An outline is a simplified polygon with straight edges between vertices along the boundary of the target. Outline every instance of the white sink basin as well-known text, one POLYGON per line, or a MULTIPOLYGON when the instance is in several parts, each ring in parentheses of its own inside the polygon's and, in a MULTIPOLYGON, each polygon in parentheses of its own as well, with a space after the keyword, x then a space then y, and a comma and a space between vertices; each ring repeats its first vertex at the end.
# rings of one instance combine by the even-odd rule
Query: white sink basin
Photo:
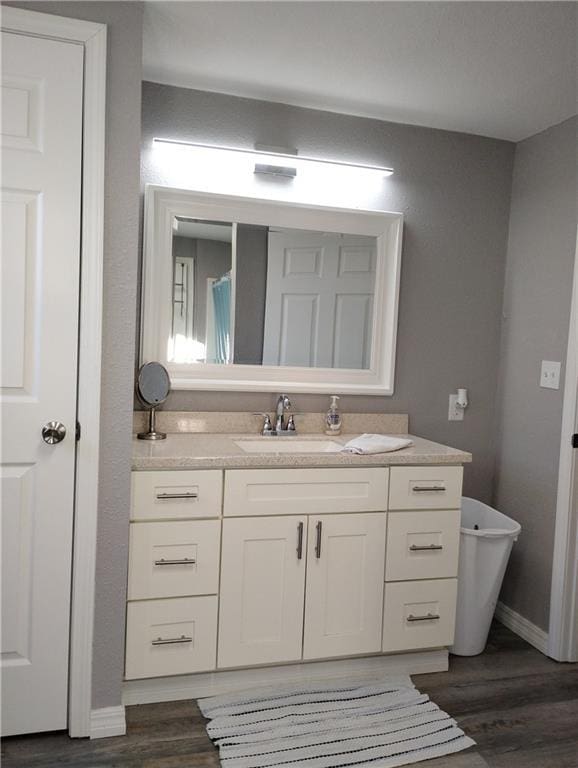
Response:
POLYGON ((316 454, 323 453, 336 453, 342 450, 342 444, 329 440, 304 440, 291 437, 265 437, 260 439, 246 439, 235 441, 235 444, 247 453, 285 454, 290 453, 316 454))

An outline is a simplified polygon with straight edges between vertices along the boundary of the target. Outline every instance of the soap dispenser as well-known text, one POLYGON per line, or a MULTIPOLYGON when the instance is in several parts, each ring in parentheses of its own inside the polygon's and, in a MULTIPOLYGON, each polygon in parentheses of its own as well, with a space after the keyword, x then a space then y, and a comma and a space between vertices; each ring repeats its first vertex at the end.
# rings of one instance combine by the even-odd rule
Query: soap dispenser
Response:
POLYGON ((334 394, 331 398, 331 403, 328 411, 326 415, 326 425, 325 434, 333 436, 337 436, 340 435, 342 422, 341 415, 339 412, 339 407, 337 402, 340 398, 334 394))

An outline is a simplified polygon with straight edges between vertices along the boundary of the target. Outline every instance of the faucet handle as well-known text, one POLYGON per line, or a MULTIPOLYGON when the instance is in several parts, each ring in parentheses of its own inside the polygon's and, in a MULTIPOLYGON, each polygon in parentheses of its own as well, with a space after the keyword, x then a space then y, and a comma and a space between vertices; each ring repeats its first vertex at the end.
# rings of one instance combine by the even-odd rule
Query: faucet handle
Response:
POLYGON ((253 412, 253 416, 260 416, 264 419, 261 431, 261 435, 271 435, 273 432, 273 428, 271 423, 271 419, 269 414, 265 412, 253 412))
POLYGON ((296 432, 296 427, 295 423, 294 414, 291 414, 288 419, 287 428, 286 428, 288 432, 296 432))

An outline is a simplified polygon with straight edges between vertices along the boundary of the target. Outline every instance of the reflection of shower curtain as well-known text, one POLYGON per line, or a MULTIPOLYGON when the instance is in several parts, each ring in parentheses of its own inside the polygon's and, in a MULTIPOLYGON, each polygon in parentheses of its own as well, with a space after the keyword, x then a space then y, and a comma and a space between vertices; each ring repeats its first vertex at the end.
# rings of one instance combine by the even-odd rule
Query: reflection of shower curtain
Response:
POLYGON ((215 363, 230 363, 230 322, 231 300, 231 279, 230 274, 226 274, 221 278, 213 283, 212 287, 215 318, 215 363))

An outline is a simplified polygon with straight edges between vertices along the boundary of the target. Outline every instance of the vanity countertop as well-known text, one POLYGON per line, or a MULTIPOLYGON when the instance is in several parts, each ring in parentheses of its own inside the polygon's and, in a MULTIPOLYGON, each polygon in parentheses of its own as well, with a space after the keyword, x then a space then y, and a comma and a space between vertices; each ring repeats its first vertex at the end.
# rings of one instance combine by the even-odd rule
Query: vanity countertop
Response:
MULTIPOLYGON (((246 453, 236 444, 236 440, 259 439, 257 435, 239 434, 185 433, 168 434, 166 441, 150 442, 133 439, 133 451, 132 466, 134 470, 209 469, 278 468, 313 467, 339 467, 442 464, 455 465, 472 462, 472 454, 411 435, 395 435, 401 437, 410 437, 414 444, 408 448, 388 453, 369 455, 359 455, 347 453, 246 453)), ((299 440, 330 440, 344 444, 357 435, 347 434, 335 438, 309 434, 299 436, 299 440)), ((293 439, 293 438, 260 438, 268 441, 293 439)))

